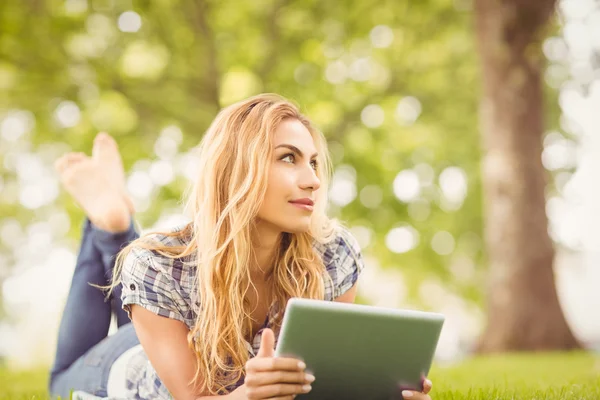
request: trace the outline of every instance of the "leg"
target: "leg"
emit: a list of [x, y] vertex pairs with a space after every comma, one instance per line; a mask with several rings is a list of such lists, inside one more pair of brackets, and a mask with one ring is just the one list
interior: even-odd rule
[[64, 399], [69, 399], [69, 392], [77, 390], [103, 397], [107, 396], [107, 387], [110, 370], [115, 361], [125, 352], [139, 343], [133, 324], [128, 324], [118, 330], [115, 334], [105, 338], [80, 357], [67, 369], [55, 375], [50, 383], [49, 392], [52, 397], [60, 396]]
[[[111, 304], [105, 300], [105, 293], [88, 283], [105, 286], [109, 283], [103, 259], [113, 257], [126, 242], [128, 238], [117, 233], [131, 229], [131, 214], [133, 210], [131, 202], [124, 193], [124, 175], [116, 144], [108, 135], [102, 134], [97, 136], [93, 146], [94, 157], [90, 158], [82, 153], [70, 153], [62, 157], [55, 164], [64, 187], [84, 210], [88, 218], [84, 228], [82, 244], [59, 331], [56, 356], [51, 375], [51, 384], [57, 375], [69, 368], [75, 361], [106, 337], [110, 324]], [[108, 238], [114, 235], [114, 239], [123, 241], [115, 244], [117, 251], [110, 248], [98, 247], [97, 237], [103, 234]], [[106, 251], [113, 252], [107, 256]], [[121, 324], [125, 323], [121, 316]]]
[[[112, 279], [116, 256], [120, 250], [132, 241], [138, 238], [139, 236], [134, 227], [132, 222], [126, 231], [117, 233], [113, 233], [102, 230], [92, 225], [93, 240], [95, 248], [100, 253], [106, 278], [109, 282]], [[130, 322], [129, 318], [126, 313], [122, 308], [121, 295], [121, 286], [117, 285], [112, 292], [111, 301], [112, 309], [117, 318], [117, 326], [119, 327]]]
[[[107, 278], [111, 282], [116, 256], [119, 251], [129, 243], [139, 237], [135, 230], [131, 216], [134, 212], [133, 202], [125, 193], [125, 173], [116, 142], [109, 136], [105, 134], [99, 134], [94, 141], [93, 152], [93, 161], [102, 168], [112, 184], [120, 193], [127, 210], [126, 216], [122, 211], [118, 213], [112, 213], [113, 218], [105, 218], [110, 224], [102, 226], [93, 224], [94, 244], [101, 254]], [[122, 310], [121, 293], [121, 286], [119, 285], [112, 291], [111, 302], [112, 309], [116, 316], [118, 328], [130, 322], [126, 312]]]
[[[56, 168], [61, 176], [61, 180], [65, 188], [85, 211], [87, 216], [91, 222], [91, 239], [100, 256], [108, 283], [112, 278], [112, 273], [114, 266], [114, 260], [119, 250], [132, 240], [138, 237], [133, 228], [131, 216], [135, 210], [130, 199], [125, 193], [125, 175], [121, 159], [116, 142], [109, 135], [101, 133], [95, 138], [93, 148], [93, 156], [90, 158], [81, 153], [70, 153], [60, 158], [56, 163]], [[112, 308], [117, 317], [117, 325], [121, 326], [129, 322], [127, 315], [121, 308], [120, 296], [122, 291], [118, 285], [111, 297]]]
[[77, 359], [100, 341], [106, 337], [109, 328], [111, 313], [110, 304], [105, 301], [105, 294], [99, 289], [88, 284], [107, 285], [105, 274], [100, 255], [94, 246], [91, 234], [91, 224], [87, 219], [84, 225], [82, 242], [65, 307], [59, 329], [55, 360], [51, 372], [51, 380], [60, 372], [68, 368]]

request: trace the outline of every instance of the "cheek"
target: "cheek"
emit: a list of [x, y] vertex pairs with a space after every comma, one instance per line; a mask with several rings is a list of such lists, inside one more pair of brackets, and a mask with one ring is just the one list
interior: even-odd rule
[[269, 174], [266, 197], [269, 201], [285, 201], [289, 197], [293, 197], [293, 176], [283, 168], [272, 168]]
[[264, 218], [273, 215], [273, 210], [279, 209], [278, 205], [281, 201], [280, 187], [278, 187], [276, 174], [272, 172], [269, 175], [266, 192], [259, 212], [259, 215]]

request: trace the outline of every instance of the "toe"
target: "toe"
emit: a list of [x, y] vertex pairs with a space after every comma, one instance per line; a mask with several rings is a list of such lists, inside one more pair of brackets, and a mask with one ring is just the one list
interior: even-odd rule
[[84, 164], [88, 157], [83, 153], [69, 153], [63, 157], [64, 159], [60, 173], [64, 182], [70, 181], [72, 175], [76, 174], [76, 171], [80, 170], [79, 166]]
[[59, 173], [63, 173], [68, 167], [84, 159], [87, 156], [83, 153], [67, 153], [55, 161], [54, 167]]
[[66, 167], [67, 165], [67, 156], [69, 155], [63, 155], [55, 161], [54, 166], [55, 170], [59, 173], [62, 173]]
[[101, 132], [96, 135], [96, 136], [94, 140], [94, 145], [102, 145], [100, 146], [108, 145], [112, 145], [112, 146], [116, 145], [114, 138], [107, 133], [105, 132]]
[[104, 132], [101, 132], [95, 137], [92, 152], [92, 156], [94, 159], [99, 160], [111, 157], [114, 151], [118, 151], [116, 142], [111, 136]]
[[66, 155], [66, 159], [67, 167], [79, 162], [80, 162], [87, 158], [86, 154], [79, 152], [75, 152], [77, 153], [70, 153]]
[[71, 152], [73, 153], [68, 153], [67, 156], [72, 159], [78, 159], [86, 157], [85, 153], [81, 152]]
[[95, 136], [94, 140], [95, 144], [97, 142], [102, 142], [106, 140], [108, 136], [108, 134], [104, 132], [100, 132]]

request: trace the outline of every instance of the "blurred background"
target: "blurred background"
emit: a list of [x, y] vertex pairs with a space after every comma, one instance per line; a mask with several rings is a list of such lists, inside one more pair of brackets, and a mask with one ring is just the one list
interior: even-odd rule
[[[492, 219], [485, 217], [485, 183], [494, 176], [481, 166], [485, 155], [480, 108], [484, 91], [479, 41], [486, 26], [470, 0], [375, 1], [257, 0], [252, 1], [174, 0], [139, 1], [93, 0], [2, 0], [0, 7], [0, 361], [11, 368], [32, 368], [52, 362], [57, 331], [78, 250], [83, 213], [61, 188], [52, 163], [66, 151], [90, 152], [93, 138], [99, 130], [109, 132], [118, 141], [128, 175], [126, 187], [136, 203], [136, 219], [144, 229], [164, 228], [182, 221], [181, 194], [196, 173], [193, 149], [220, 108], [260, 92], [276, 92], [294, 100], [326, 135], [335, 166], [329, 213], [347, 223], [362, 246], [367, 265], [359, 285], [360, 303], [437, 311], [447, 316], [436, 357], [442, 361], [457, 361], [474, 351], [490, 317], [488, 297], [494, 286], [489, 283], [490, 256], [484, 232], [495, 229]], [[545, 98], [540, 152], [526, 154], [544, 167], [546, 201], [533, 206], [546, 211], [549, 235], [554, 245], [555, 289], [568, 326], [583, 347], [600, 350], [600, 264], [600, 112], [600, 2], [593, 0], [560, 0], [536, 43], [545, 64], [540, 70]], [[544, 314], [533, 306], [532, 313]]]

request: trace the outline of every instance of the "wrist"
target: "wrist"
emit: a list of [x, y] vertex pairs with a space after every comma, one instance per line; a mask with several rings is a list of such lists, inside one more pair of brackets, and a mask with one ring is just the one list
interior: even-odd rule
[[243, 383], [241, 386], [240, 386], [230, 393], [224, 396], [223, 398], [229, 400], [244, 400], [246, 399], [244, 395], [245, 387]]
[[196, 397], [194, 400], [209, 400], [217, 398], [223, 400], [246, 400], [246, 397], [244, 395], [244, 385], [241, 385], [241, 386], [237, 388], [233, 391], [232, 392], [225, 395], [217, 395], [215, 396], [213, 395]]

